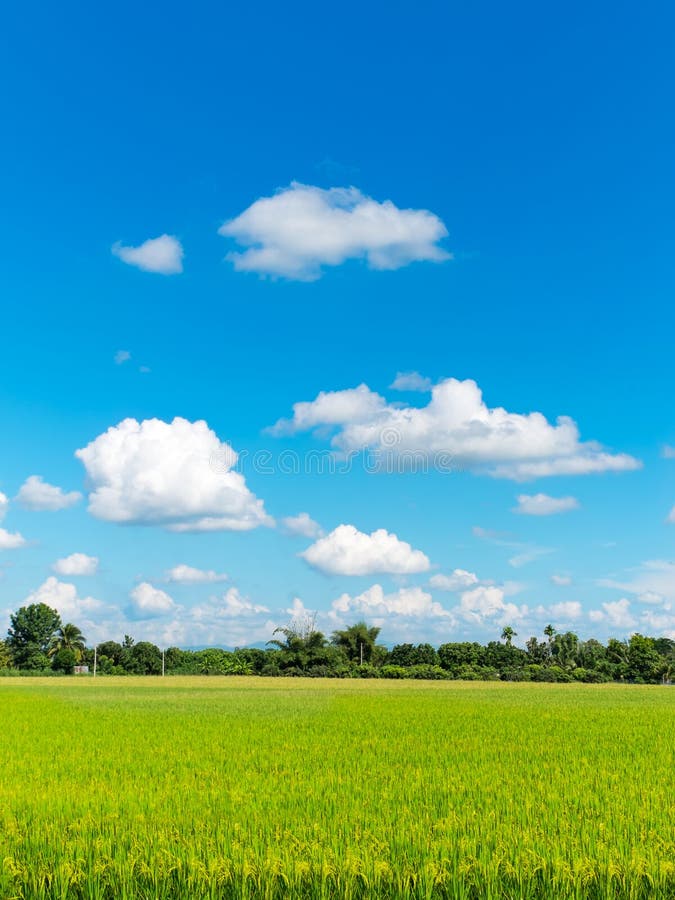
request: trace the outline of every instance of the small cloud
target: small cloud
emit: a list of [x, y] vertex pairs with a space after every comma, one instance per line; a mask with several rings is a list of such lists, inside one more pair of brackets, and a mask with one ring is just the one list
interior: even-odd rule
[[521, 494], [517, 497], [518, 505], [512, 511], [519, 514], [541, 516], [547, 516], [561, 513], [579, 508], [579, 503], [577, 499], [571, 496], [556, 498], [543, 493], [532, 495]]
[[0, 521], [2, 521], [8, 509], [9, 505], [9, 499], [4, 493], [0, 492]]
[[400, 540], [396, 535], [380, 529], [368, 534], [360, 532], [352, 525], [342, 524], [326, 536], [319, 539], [300, 555], [309, 565], [327, 574], [362, 575], [379, 573], [394, 574], [409, 574], [427, 571], [430, 567], [430, 561], [422, 551], [414, 549], [406, 542]]
[[440, 574], [436, 574], [430, 578], [430, 586], [439, 590], [452, 592], [460, 590], [464, 590], [474, 585], [478, 584], [479, 580], [476, 574], [462, 569], [455, 569], [450, 575]]
[[589, 612], [589, 619], [597, 623], [606, 621], [611, 627], [622, 629], [629, 629], [635, 626], [637, 622], [632, 615], [630, 611], [630, 600], [623, 598], [619, 600], [602, 604], [602, 610], [593, 610]]
[[432, 386], [431, 379], [423, 376], [419, 373], [414, 371], [405, 373], [399, 372], [390, 387], [391, 389], [400, 391], [427, 392], [431, 390]]
[[126, 350], [118, 350], [115, 354], [114, 359], [115, 365], [121, 365], [130, 360], [131, 358], [131, 353]]
[[60, 575], [69, 576], [84, 576], [93, 575], [97, 573], [99, 562], [98, 557], [93, 556], [89, 556], [83, 553], [74, 553], [69, 556], [58, 560], [52, 566], [53, 571]]
[[228, 575], [224, 573], [218, 573], [213, 570], [203, 570], [183, 564], [179, 564], [166, 572], [165, 577], [167, 581], [171, 582], [184, 584], [215, 583], [228, 580]]
[[550, 579], [553, 584], [557, 586], [569, 586], [572, 582], [572, 578], [567, 575], [552, 574]]
[[305, 537], [311, 539], [315, 539], [321, 537], [324, 533], [320, 525], [316, 522], [305, 511], [298, 514], [299, 515], [286, 517], [281, 520], [282, 529], [286, 534]]
[[671, 524], [675, 523], [675, 506], [673, 506], [670, 511], [666, 519], [667, 523]]
[[16, 499], [23, 508], [33, 511], [58, 511], [71, 507], [82, 499], [82, 494], [77, 491], [65, 492], [60, 487], [54, 486], [44, 481], [42, 477], [37, 475], [33, 475], [28, 477], [19, 490]]
[[441, 262], [452, 257], [438, 243], [449, 234], [439, 216], [425, 209], [400, 209], [390, 201], [378, 202], [353, 187], [324, 189], [294, 182], [270, 197], [261, 197], [239, 215], [221, 226], [218, 234], [234, 239], [245, 249], [241, 252], [231, 252], [226, 256], [236, 270], [306, 281], [319, 279], [325, 266], [339, 266], [348, 260], [364, 258], [371, 269], [393, 270], [417, 261]]
[[11, 533], [0, 527], [0, 550], [7, 550], [16, 549], [25, 546], [27, 542], [20, 533]]
[[577, 601], [566, 601], [552, 605], [549, 609], [549, 613], [553, 618], [563, 622], [577, 619], [582, 616], [582, 610], [581, 603]]
[[125, 246], [118, 242], [112, 246], [112, 253], [126, 263], [137, 267], [144, 271], [167, 275], [180, 273], [184, 270], [182, 263], [184, 252], [180, 241], [172, 235], [164, 234], [156, 238], [147, 240], [137, 247]]
[[665, 444], [662, 448], [661, 453], [662, 458], [667, 459], [675, 459], [675, 446]]
[[174, 609], [176, 605], [173, 600], [167, 593], [147, 582], [142, 582], [130, 592], [130, 596], [134, 607], [137, 613], [142, 616], [154, 616], [166, 614]]

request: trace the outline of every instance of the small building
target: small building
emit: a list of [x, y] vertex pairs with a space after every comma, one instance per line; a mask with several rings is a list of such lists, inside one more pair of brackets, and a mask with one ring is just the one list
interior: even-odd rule
[[84, 675], [89, 674], [89, 669], [88, 665], [75, 665], [73, 671], [74, 675]]

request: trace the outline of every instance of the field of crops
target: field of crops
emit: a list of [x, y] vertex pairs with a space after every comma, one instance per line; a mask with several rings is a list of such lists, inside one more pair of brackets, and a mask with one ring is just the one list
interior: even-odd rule
[[280, 898], [284, 897], [541, 898], [675, 898], [675, 689], [637, 686], [345, 681], [233, 678], [5, 679], [0, 682], [0, 897], [5, 898]]

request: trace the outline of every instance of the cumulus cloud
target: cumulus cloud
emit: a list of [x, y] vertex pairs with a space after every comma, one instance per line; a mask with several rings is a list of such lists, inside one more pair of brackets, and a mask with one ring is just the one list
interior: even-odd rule
[[118, 523], [160, 525], [172, 531], [195, 531], [248, 530], [271, 523], [260, 500], [249, 490], [242, 475], [232, 470], [237, 461], [237, 454], [227, 443], [221, 442], [204, 421], [192, 422], [178, 417], [169, 423], [156, 419], [141, 421], [129, 418], [110, 428], [75, 454], [85, 466], [91, 491], [88, 510], [97, 518]]
[[[216, 610], [219, 615], [227, 617], [237, 617], [247, 614], [255, 614], [268, 613], [270, 610], [263, 605], [253, 603], [249, 598], [242, 595], [238, 588], [233, 586], [227, 590], [219, 600], [212, 600], [211, 608]], [[200, 606], [195, 609], [199, 610]]]
[[433, 386], [429, 403], [422, 407], [391, 404], [364, 384], [348, 390], [319, 393], [315, 400], [294, 403], [292, 419], [278, 421], [271, 431], [276, 434], [333, 429], [332, 446], [342, 455], [366, 450], [387, 460], [424, 459], [446, 472], [452, 461], [453, 468], [467, 468], [477, 473], [521, 481], [548, 475], [581, 474], [610, 471], [625, 471], [640, 468], [642, 463], [627, 454], [611, 454], [594, 441], [581, 442], [576, 422], [566, 416], [560, 416], [553, 425], [539, 412], [524, 414], [510, 412], [501, 407], [489, 408], [484, 402], [481, 390], [474, 381], [449, 378]]
[[131, 353], [126, 350], [118, 350], [115, 354], [114, 359], [115, 365], [121, 365], [130, 360], [131, 358]]
[[73, 506], [82, 498], [82, 494], [77, 491], [65, 492], [59, 487], [50, 484], [44, 481], [42, 477], [37, 475], [31, 475], [20, 488], [16, 499], [23, 508], [34, 511], [57, 511]]
[[534, 495], [521, 494], [517, 498], [518, 505], [512, 510], [519, 514], [542, 516], [546, 516], [561, 513], [579, 508], [578, 500], [571, 496], [556, 498], [543, 493], [538, 493]]
[[563, 622], [580, 618], [583, 613], [581, 603], [577, 601], [566, 601], [554, 604], [549, 608], [549, 612], [552, 617]]
[[444, 591], [453, 592], [466, 589], [478, 583], [479, 580], [476, 574], [462, 569], [455, 569], [450, 575], [442, 574], [433, 575], [430, 579], [430, 583], [431, 587]]
[[398, 574], [408, 574], [426, 571], [430, 568], [430, 560], [422, 551], [413, 549], [410, 544], [400, 540], [396, 535], [380, 529], [368, 534], [360, 532], [352, 525], [342, 524], [324, 537], [318, 540], [300, 555], [313, 567], [329, 574], [354, 575], [363, 575], [379, 573]]
[[299, 515], [286, 517], [281, 520], [282, 527], [285, 532], [290, 535], [299, 535], [310, 539], [314, 539], [322, 536], [324, 532], [320, 525], [316, 522], [305, 511], [298, 514]]
[[180, 564], [175, 566], [166, 572], [165, 577], [167, 581], [176, 583], [185, 584], [215, 583], [228, 580], [228, 575], [224, 573], [219, 573], [213, 570], [203, 570], [189, 566], [185, 564]]
[[9, 499], [4, 493], [0, 492], [0, 521], [2, 521], [7, 512], [9, 505]]
[[400, 209], [390, 201], [378, 202], [352, 187], [324, 189], [295, 182], [270, 197], [260, 198], [235, 218], [224, 223], [219, 230], [219, 235], [235, 239], [245, 250], [226, 255], [237, 270], [307, 281], [318, 279], [324, 266], [337, 266], [350, 259], [365, 259], [372, 269], [396, 269], [415, 261], [439, 262], [451, 258], [438, 244], [448, 234], [440, 218], [428, 210]]
[[76, 552], [64, 558], [58, 559], [52, 566], [53, 571], [60, 575], [67, 576], [87, 576], [96, 574], [98, 570], [99, 561], [98, 557]]
[[572, 578], [567, 575], [552, 574], [550, 579], [553, 584], [557, 586], [569, 586], [572, 582]]
[[419, 373], [414, 371], [405, 373], [399, 372], [390, 387], [391, 389], [399, 391], [426, 392], [430, 391], [432, 387], [431, 379], [423, 376]]
[[132, 604], [134, 609], [141, 617], [150, 616], [159, 616], [164, 615], [174, 610], [176, 605], [171, 597], [164, 591], [155, 587], [150, 583], [146, 582], [142, 582], [135, 587], [130, 593]]
[[183, 257], [184, 253], [181, 243], [175, 236], [164, 234], [156, 238], [147, 240], [137, 247], [123, 245], [119, 242], [113, 245], [112, 252], [124, 262], [128, 264], [149, 272], [167, 275], [181, 273], [183, 269]]
[[16, 549], [25, 546], [27, 542], [23, 536], [18, 532], [12, 533], [0, 527], [0, 550], [7, 550]]
[[419, 587], [407, 587], [386, 595], [381, 585], [375, 584], [361, 594], [353, 597], [346, 593], [332, 603], [332, 611], [336, 614], [355, 614], [379, 618], [393, 615], [405, 617], [418, 618], [452, 617], [451, 613], [433, 600], [432, 596]]
[[107, 608], [103, 602], [95, 598], [88, 596], [83, 598], [79, 597], [76, 586], [72, 584], [59, 581], [55, 576], [51, 576], [24, 600], [25, 605], [44, 603], [57, 611], [64, 621], [73, 621], [80, 626], [81, 619], [89, 622], [92, 616], [97, 616]]
[[505, 591], [502, 587], [487, 585], [481, 585], [465, 592], [461, 596], [458, 612], [465, 620], [476, 624], [483, 625], [489, 621], [493, 621], [500, 625], [513, 624], [523, 619], [528, 614], [528, 607], [505, 601]]
[[630, 611], [630, 602], [626, 597], [616, 601], [603, 603], [601, 610], [593, 610], [589, 612], [589, 618], [594, 622], [606, 622], [609, 626], [620, 629], [628, 629], [632, 628], [637, 624], [637, 620], [633, 616]]

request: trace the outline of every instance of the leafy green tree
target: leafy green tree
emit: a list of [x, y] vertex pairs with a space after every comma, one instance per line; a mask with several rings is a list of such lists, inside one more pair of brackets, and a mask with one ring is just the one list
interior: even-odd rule
[[526, 644], [526, 651], [531, 664], [536, 665], [541, 665], [547, 660], [549, 648], [547, 643], [540, 642], [535, 636], [529, 638]]
[[50, 663], [48, 652], [53, 635], [61, 626], [61, 620], [57, 611], [42, 602], [23, 607], [11, 615], [7, 641], [14, 664], [18, 669], [37, 670], [48, 668]]
[[649, 683], [661, 680], [659, 669], [662, 659], [655, 647], [653, 639], [636, 633], [629, 639], [627, 657], [627, 677], [634, 682]]
[[121, 666], [123, 661], [123, 649], [122, 645], [114, 641], [106, 641], [97, 645], [97, 656], [99, 660], [104, 657], [112, 662], [113, 665], [117, 666]]
[[60, 650], [68, 650], [73, 653], [75, 660], [73, 665], [77, 664], [81, 661], [85, 648], [85, 638], [78, 626], [68, 623], [60, 626], [53, 635], [49, 644], [48, 655], [53, 658]]
[[474, 669], [485, 664], [485, 648], [477, 642], [454, 642], [441, 645], [438, 650], [440, 665], [456, 677], [465, 677], [460, 675], [460, 671], [467, 673], [469, 669]]
[[7, 669], [12, 667], [12, 654], [7, 641], [3, 640], [0, 643], [0, 669]]
[[556, 634], [551, 643], [551, 656], [554, 664], [569, 672], [576, 667], [579, 642], [576, 634], [568, 631], [563, 634]]
[[507, 646], [511, 647], [513, 639], [517, 634], [511, 626], [505, 626], [502, 632], [501, 638], [505, 641]]
[[577, 656], [578, 656], [578, 665], [588, 670], [597, 670], [606, 659], [607, 655], [605, 647], [600, 642], [592, 638], [579, 644]]
[[361, 621], [345, 629], [334, 631], [331, 637], [332, 644], [340, 648], [351, 662], [362, 663], [370, 663], [380, 630], [377, 626], [369, 628], [365, 622]]
[[162, 665], [162, 661], [161, 652], [157, 646], [149, 642], [142, 641], [128, 648], [128, 655], [125, 667], [133, 674], [151, 675], [157, 675], [161, 673]]
[[72, 674], [74, 667], [78, 661], [74, 651], [66, 647], [61, 647], [52, 655], [52, 670]]

